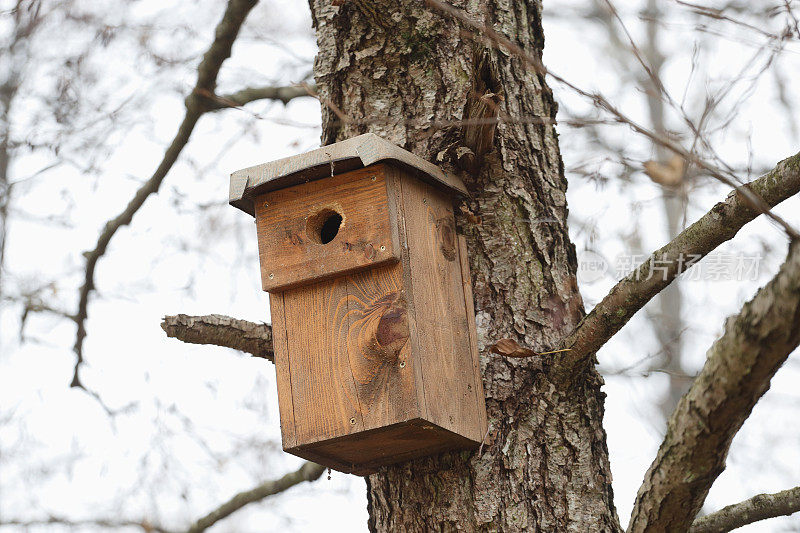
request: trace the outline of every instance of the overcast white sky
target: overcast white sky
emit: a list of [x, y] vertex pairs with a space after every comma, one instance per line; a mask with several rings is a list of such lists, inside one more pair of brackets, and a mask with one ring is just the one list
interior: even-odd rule
[[[186, 150], [165, 181], [160, 194], [149, 199], [132, 224], [118, 233], [97, 269], [98, 294], [91, 303], [82, 379], [112, 408], [133, 407], [111, 420], [90, 396], [68, 387], [72, 372], [74, 324], [45, 314], [31, 317], [25, 327], [26, 342], [20, 342], [18, 309], [7, 305], [0, 310], [0, 516], [26, 518], [65, 515], [75, 518], [150, 518], [170, 527], [184, 526], [239, 491], [296, 468], [302, 461], [281, 452], [273, 365], [220, 348], [190, 345], [166, 338], [159, 326], [162, 315], [219, 313], [255, 321], [269, 321], [267, 295], [260, 290], [254, 223], [246, 214], [226, 205], [230, 171], [308, 150], [319, 145], [319, 103], [304, 98], [286, 105], [261, 103], [252, 107], [262, 119], [232, 109], [201, 120]], [[180, 69], [162, 77], [150, 77], [131, 44], [111, 48], [104, 57], [108, 71], [97, 83], [113, 85], [109, 98], [148, 94], [135, 124], [114, 133], [114, 149], [103, 161], [100, 176], [88, 178], [69, 164], [19, 186], [7, 252], [11, 285], [22, 290], [53, 279], [52, 301], [70, 311], [75, 308], [84, 250], [93, 248], [100, 227], [123, 208], [139, 184], [153, 172], [183, 115], [182, 95], [195, 83], [193, 69]], [[734, 442], [727, 468], [711, 490], [709, 509], [800, 484], [799, 361], [795, 352]], [[646, 251], [663, 245], [665, 237], [659, 190], [641, 172], [628, 184], [613, 179], [615, 169], [575, 130], [559, 125], [565, 166], [569, 169], [589, 161], [611, 179], [600, 187], [570, 173], [569, 202], [580, 259], [587, 247], [610, 260], [631, 252], [618, 236], [633, 224], [642, 224]], [[299, 82], [316, 52], [305, 1], [275, 0], [256, 7], [220, 78], [220, 93], [249, 85]], [[635, 368], [627, 375], [606, 377], [606, 425], [619, 516], [626, 524], [637, 489], [660, 441], [656, 402], [668, 383], [662, 373], [639, 377]], [[366, 531], [367, 513], [363, 479], [334, 472], [330, 478], [307, 484], [225, 519], [213, 531]], [[785, 253], [785, 240], [774, 226], [761, 220], [749, 226], [720, 252], [763, 256], [757, 282], [684, 282], [686, 343], [694, 371], [701, 367], [705, 350], [722, 328], [724, 316], [734, 313], [776, 270]], [[634, 117], [645, 119], [642, 96], [622, 82], [630, 73], [611, 69], [601, 32], [566, 15], [578, 2], [546, 1], [546, 63], [561, 75], [586, 88], [597, 88]], [[798, 150], [798, 140], [790, 125], [797, 120], [776, 104], [777, 88], [769, 73], [756, 84], [734, 123], [713, 138], [717, 151], [731, 164], [768, 167]], [[756, 33], [721, 25], [722, 36], [702, 34], [709, 47], [700, 71], [692, 72], [690, 58], [696, 31], [687, 18], [673, 20], [665, 31], [664, 47], [675, 53], [663, 77], [670, 91], [681, 96], [689, 78], [688, 106], [715, 83], [725, 83], [762, 41]], [[140, 1], [125, 17], [162, 18], [193, 25], [198, 34], [176, 48], [169, 31], [155, 31], [154, 43], [167, 54], [194, 54], [207, 48], [223, 2]], [[650, 327], [640, 315], [598, 354], [602, 369], [625, 368], [658, 349]], [[651, 146], [619, 126], [606, 134], [629, 147], [628, 156], [640, 162], [655, 157]], [[722, 187], [708, 186], [694, 192], [686, 219], [693, 221], [727, 193]], [[26, 177], [49, 163], [52, 156], [26, 155], [13, 162], [12, 179]], [[778, 65], [792, 87], [797, 85], [799, 46], [791, 42]], [[590, 308], [616, 281], [612, 267], [610, 275], [580, 287]], [[800, 517], [759, 524], [750, 531], [800, 531]], [[800, 199], [795, 198], [778, 209], [783, 217], [800, 227]], [[31, 112], [17, 116], [20, 125], [33, 131], [51, 126]], [[555, 84], [556, 98], [574, 110], [586, 104]], [[642, 35], [633, 10], [623, 12], [637, 37]], [[54, 35], [51, 42], [67, 48], [81, 45]], [[592, 242], [579, 225], [589, 225], [597, 234]], [[48, 84], [53, 73], [35, 72]], [[764, 254], [762, 240], [773, 250]], [[797, 106], [796, 92], [787, 96]]]

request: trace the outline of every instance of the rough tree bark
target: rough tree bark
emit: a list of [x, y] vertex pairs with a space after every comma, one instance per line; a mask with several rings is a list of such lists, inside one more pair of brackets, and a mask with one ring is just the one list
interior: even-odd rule
[[[460, 229], [468, 239], [490, 431], [479, 453], [454, 453], [387, 468], [368, 478], [369, 526], [374, 531], [619, 531], [619, 522], [614, 508], [603, 418], [602, 380], [590, 364], [567, 374], [556, 356], [512, 360], [489, 354], [488, 347], [501, 338], [511, 338], [540, 352], [555, 347], [575, 327], [585, 313], [575, 278], [576, 256], [567, 234], [566, 184], [553, 119], [557, 108], [543, 77], [524, 67], [519, 59], [470, 39], [455, 22], [415, 0], [340, 1], [310, 0], [320, 53], [314, 66], [322, 107], [324, 145], [370, 131], [458, 173], [452, 161], [463, 145], [464, 132], [458, 124], [442, 127], [441, 122], [465, 120], [469, 103], [490, 92], [500, 95], [501, 116], [545, 120], [515, 121], [498, 125], [491, 150], [476, 173], [461, 173], [473, 196], [457, 207]], [[452, 4], [507, 36], [526, 51], [540, 57], [543, 45], [540, 0], [468, 2], [458, 0]], [[425, 120], [438, 121], [435, 128], [419, 123]]]

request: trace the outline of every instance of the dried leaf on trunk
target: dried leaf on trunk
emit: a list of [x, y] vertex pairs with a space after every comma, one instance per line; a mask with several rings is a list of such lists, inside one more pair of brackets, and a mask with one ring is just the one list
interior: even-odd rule
[[507, 339], [501, 339], [491, 346], [490, 352], [509, 357], [529, 357], [537, 354], [536, 352], [527, 348], [522, 347], [514, 340], [505, 338]]

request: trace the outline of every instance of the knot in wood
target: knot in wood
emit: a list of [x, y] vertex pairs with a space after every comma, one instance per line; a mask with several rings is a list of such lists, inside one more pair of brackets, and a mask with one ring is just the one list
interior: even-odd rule
[[397, 291], [386, 296], [383, 300], [388, 300], [385, 307], [382, 309], [380, 318], [378, 322], [375, 334], [375, 339], [380, 352], [383, 352], [383, 357], [387, 359], [395, 359], [408, 340], [410, 335], [408, 326], [406, 302]]
[[440, 249], [445, 258], [449, 261], [454, 261], [456, 258], [456, 234], [451, 219], [440, 219], [437, 223], [438, 234]]
[[407, 310], [406, 302], [399, 291], [392, 291], [373, 303], [368, 313], [379, 318], [375, 323], [375, 328], [368, 343], [366, 357], [370, 359], [376, 359], [387, 362], [395, 360], [407, 342], [410, 336], [408, 325]]

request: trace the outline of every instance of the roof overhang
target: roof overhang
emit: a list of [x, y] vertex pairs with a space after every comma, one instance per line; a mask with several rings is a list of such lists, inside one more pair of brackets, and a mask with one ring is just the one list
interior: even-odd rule
[[253, 198], [260, 194], [327, 177], [381, 162], [385, 162], [397, 165], [414, 173], [421, 179], [450, 191], [455, 195], [468, 196], [467, 190], [460, 178], [446, 174], [437, 166], [371, 133], [367, 133], [305, 153], [236, 171], [231, 174], [229, 200], [230, 204], [254, 216]]

